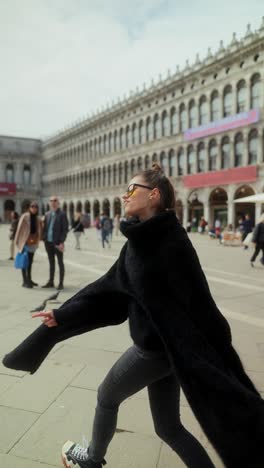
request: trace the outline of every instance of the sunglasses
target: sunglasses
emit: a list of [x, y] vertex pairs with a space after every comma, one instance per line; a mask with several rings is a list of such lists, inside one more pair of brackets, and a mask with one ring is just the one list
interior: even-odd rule
[[30, 205], [30, 208], [38, 208], [38, 206], [36, 205]]
[[57, 202], [59, 200], [55, 199], [51, 199], [48, 201], [53, 202]]
[[153, 188], [149, 186], [144, 185], [135, 183], [129, 185], [126, 191], [127, 196], [129, 197], [133, 196], [132, 195], [138, 187], [145, 188], [151, 190], [153, 190]]

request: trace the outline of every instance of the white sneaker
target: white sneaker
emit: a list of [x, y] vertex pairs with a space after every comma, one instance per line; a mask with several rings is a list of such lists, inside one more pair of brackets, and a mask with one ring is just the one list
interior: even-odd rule
[[88, 448], [85, 448], [71, 441], [67, 441], [62, 448], [62, 461], [65, 468], [76, 468], [76, 465], [82, 468], [102, 468], [102, 465], [106, 464], [105, 460], [101, 461], [103, 462], [96, 463], [88, 459]]

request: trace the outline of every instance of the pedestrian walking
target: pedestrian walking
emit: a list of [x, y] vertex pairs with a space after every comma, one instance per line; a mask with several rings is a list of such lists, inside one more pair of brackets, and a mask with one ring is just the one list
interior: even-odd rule
[[81, 250], [80, 249], [80, 238], [81, 236], [84, 232], [84, 227], [82, 221], [82, 213], [78, 212], [76, 213], [75, 214], [72, 223], [72, 227], [71, 225], [75, 238], [76, 242], [75, 249]]
[[[248, 234], [252, 233], [253, 229], [254, 226], [249, 214], [247, 214], [246, 213], [245, 218], [242, 222], [242, 243], [243, 243], [248, 235]], [[244, 245], [244, 250], [246, 250], [248, 249], [248, 245]]]
[[16, 231], [14, 242], [20, 253], [25, 249], [26, 249], [28, 257], [28, 264], [27, 268], [22, 268], [22, 273], [23, 281], [22, 286], [26, 288], [32, 288], [39, 285], [32, 280], [32, 267], [34, 256], [40, 242], [42, 234], [42, 226], [40, 217], [38, 215], [38, 205], [36, 201], [32, 201], [27, 212], [21, 215]]
[[199, 227], [199, 231], [202, 235], [203, 233], [204, 235], [205, 229], [208, 224], [203, 215], [200, 220]]
[[256, 226], [254, 230], [253, 235], [252, 241], [255, 246], [255, 250], [250, 260], [252, 268], [253, 266], [254, 268], [254, 263], [260, 251], [262, 251], [262, 255], [261, 262], [264, 266], [264, 214], [262, 214], [258, 224]]
[[100, 217], [98, 216], [96, 216], [94, 223], [94, 225], [96, 229], [97, 237], [99, 241], [102, 241], [102, 239], [101, 224]]
[[88, 448], [69, 441], [61, 448], [64, 467], [102, 468], [107, 450], [116, 430], [119, 406], [126, 399], [147, 386], [150, 405], [155, 429], [160, 438], [172, 448], [189, 468], [213, 468], [213, 464], [205, 450], [195, 437], [185, 429], [181, 421], [179, 409], [180, 386], [184, 392], [189, 404], [206, 435], [228, 468], [262, 468], [264, 458], [264, 405], [260, 395], [247, 375], [232, 344], [230, 327], [213, 300], [197, 255], [185, 231], [178, 220], [174, 211], [176, 202], [174, 188], [156, 163], [152, 169], [146, 170], [133, 177], [123, 197], [125, 213], [129, 219], [121, 223], [121, 231], [127, 239], [116, 262], [104, 276], [87, 286], [57, 309], [36, 313], [33, 317], [41, 317], [44, 323], [20, 345], [2, 360], [5, 366], [34, 373], [56, 343], [73, 336], [100, 327], [119, 324], [129, 319], [130, 333], [134, 343], [117, 361], [99, 387], [91, 441]]
[[14, 260], [15, 252], [15, 237], [19, 221], [19, 215], [17, 212], [13, 211], [11, 213], [11, 225], [9, 230], [10, 248], [10, 255], [9, 260]]
[[113, 228], [113, 223], [108, 214], [104, 212], [100, 222], [101, 226], [102, 243], [102, 247], [105, 248], [105, 243], [107, 243], [107, 244], [110, 249], [111, 245], [111, 235]]
[[44, 220], [43, 238], [49, 262], [49, 280], [42, 288], [54, 288], [55, 264], [55, 257], [57, 257], [59, 269], [59, 284], [57, 288], [59, 290], [64, 289], [64, 283], [65, 269], [63, 260], [64, 246], [68, 231], [68, 220], [65, 212], [60, 209], [59, 204], [59, 200], [57, 196], [52, 196], [50, 199], [51, 210], [46, 213]]

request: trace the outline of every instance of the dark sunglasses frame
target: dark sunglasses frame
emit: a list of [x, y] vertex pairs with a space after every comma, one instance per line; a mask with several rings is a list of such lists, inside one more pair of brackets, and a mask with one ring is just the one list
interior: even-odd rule
[[53, 202], [57, 202], [59, 200], [57, 199], [51, 199], [48, 201]]
[[30, 208], [38, 208], [38, 205], [30, 205]]
[[[133, 194], [137, 187], [145, 188], [151, 190], [153, 190], [153, 188], [149, 186], [144, 185], [135, 183], [129, 185], [126, 191], [127, 196], [132, 196], [132, 194]], [[129, 188], [132, 186], [132, 189]]]

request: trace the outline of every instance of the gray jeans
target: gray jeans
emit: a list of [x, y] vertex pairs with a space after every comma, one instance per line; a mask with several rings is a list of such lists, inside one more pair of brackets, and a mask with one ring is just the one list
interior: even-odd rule
[[126, 399], [147, 386], [151, 412], [156, 433], [165, 442], [178, 454], [187, 467], [194, 468], [215, 468], [203, 447], [183, 426], [180, 419], [180, 387], [175, 375], [172, 370], [166, 354], [161, 352], [145, 351], [134, 345], [125, 352], [113, 366], [98, 389], [98, 399], [93, 427], [92, 438], [89, 448], [89, 458], [95, 462], [100, 462], [104, 458], [109, 444], [116, 430], [119, 405]]

